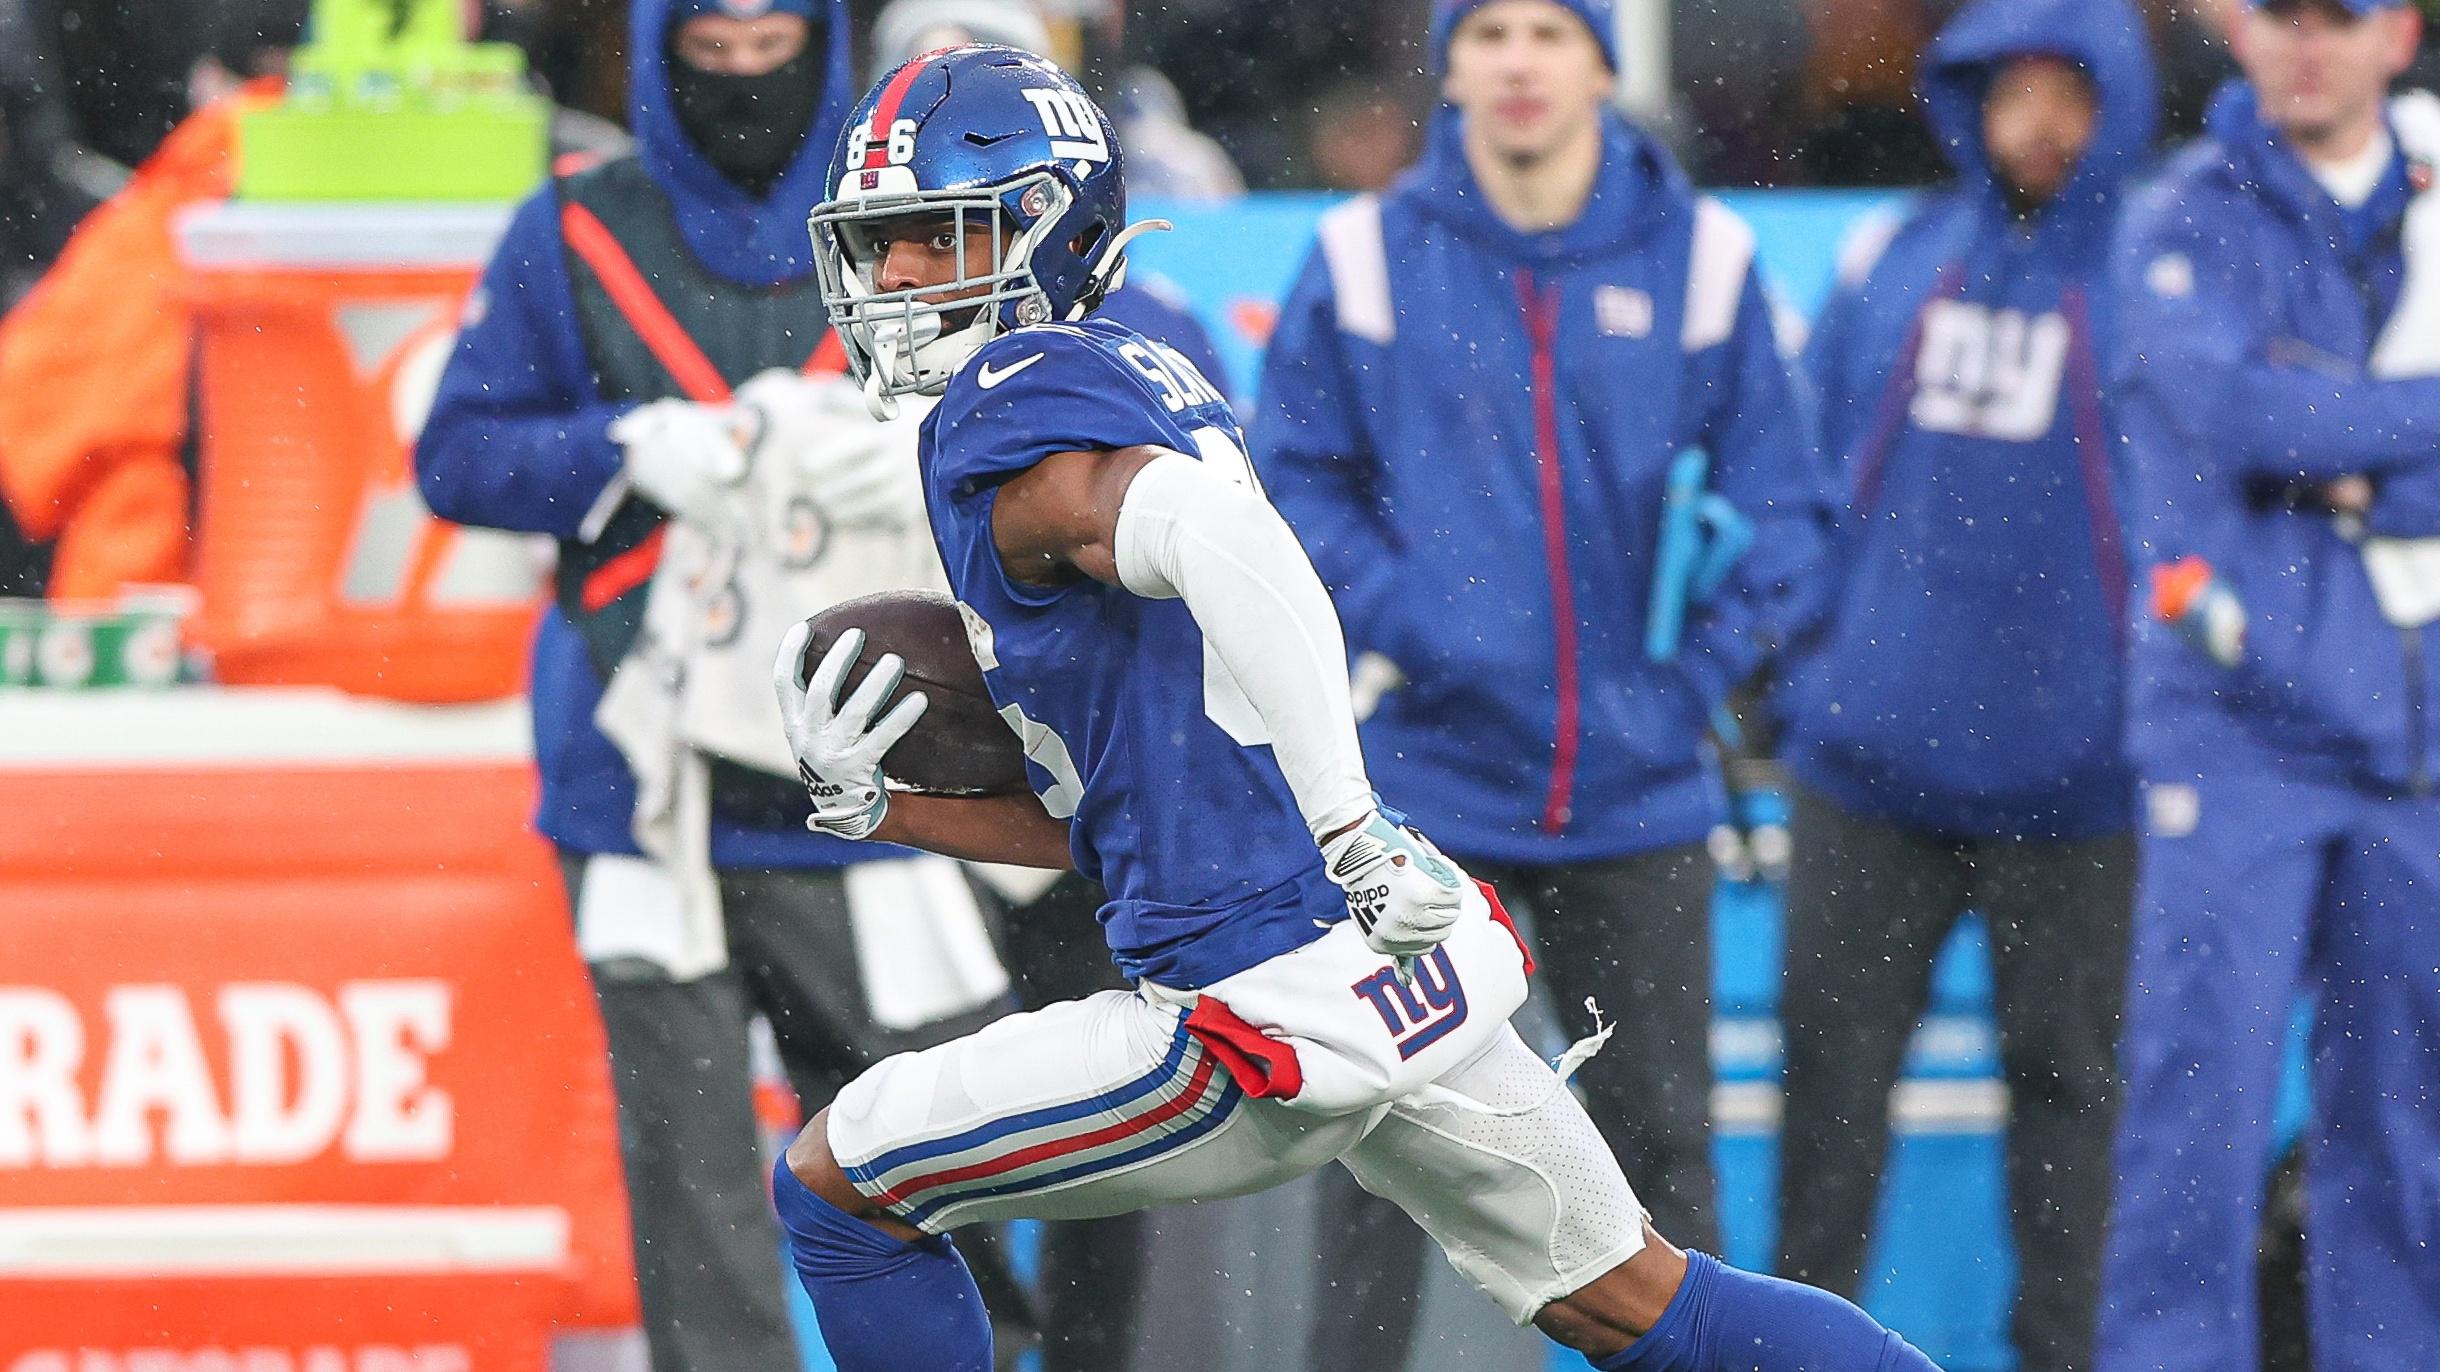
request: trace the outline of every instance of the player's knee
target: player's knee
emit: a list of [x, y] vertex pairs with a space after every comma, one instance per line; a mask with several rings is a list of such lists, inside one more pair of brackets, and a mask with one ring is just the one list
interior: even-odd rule
[[773, 1174], [773, 1197], [801, 1271], [810, 1252], [832, 1246], [843, 1238], [851, 1247], [867, 1247], [883, 1239], [888, 1241], [872, 1251], [886, 1254], [924, 1237], [918, 1230], [892, 1217], [877, 1203], [857, 1191], [831, 1153], [827, 1138], [827, 1113], [818, 1113], [789, 1145]]
[[1688, 1259], [1647, 1224], [1643, 1250], [1570, 1294], [1547, 1305], [1533, 1317], [1537, 1328], [1558, 1343], [1596, 1359], [1617, 1353], [1658, 1323], [1685, 1277]]
[[828, 1109], [815, 1113], [785, 1150], [783, 1164], [800, 1184], [839, 1212], [868, 1221], [882, 1216], [880, 1206], [857, 1191], [833, 1156], [827, 1137]]
[[1533, 1323], [1546, 1337], [1593, 1360], [1606, 1358], [1626, 1348], [1635, 1336], [1633, 1332], [1621, 1328], [1575, 1303], [1572, 1297], [1562, 1297], [1535, 1314]]
[[787, 1241], [789, 1261], [812, 1306], [825, 1344], [838, 1367], [876, 1372], [905, 1368], [986, 1369], [992, 1366], [990, 1323], [970, 1272], [948, 1238], [923, 1235], [883, 1213], [853, 1190], [829, 1150], [825, 1118], [817, 1116], [772, 1169], [773, 1204]]

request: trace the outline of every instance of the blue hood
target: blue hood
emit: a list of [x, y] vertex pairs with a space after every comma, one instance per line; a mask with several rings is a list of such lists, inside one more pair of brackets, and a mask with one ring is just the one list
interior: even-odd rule
[[[2115, 323], [2112, 293], [2099, 287], [2122, 191], [2149, 152], [2155, 88], [2141, 23], [2125, 0], [1974, 0], [1937, 39], [1924, 65], [1923, 98], [1960, 175], [1952, 190], [1917, 201], [1824, 311], [1807, 349], [1829, 447], [1849, 473], [1849, 505], [1838, 611], [1829, 629], [1793, 670], [1785, 707], [1790, 772], [1843, 807], [1921, 831], [1959, 836], [2073, 839], [2113, 832], [2129, 823], [2133, 794], [2121, 747], [2120, 624], [2127, 584], [2096, 371]], [[1995, 179], [1982, 134], [1982, 103], [1996, 68], [2025, 55], [2061, 56], [2090, 74], [2099, 102], [2093, 138], [2065, 190], [2029, 222], [2016, 219]], [[2057, 340], [2042, 369], [1996, 366], [1927, 417], [1919, 350], [1935, 317], [1954, 346], [1997, 357], [2005, 314]]]
[[2069, 185], [2044, 219], [2081, 218], [2080, 209], [2107, 216], [2116, 190], [2143, 166], [2155, 135], [2158, 104], [2157, 83], [2143, 22], [2126, 0], [1974, 0], [1945, 27], [1928, 52], [1920, 87], [1932, 127], [1965, 186], [1987, 192], [1996, 203], [1999, 195], [1983, 137], [1982, 104], [1991, 76], [2004, 63], [2027, 55], [2051, 55], [2075, 62], [2092, 78], [2099, 96], [2099, 111], [2093, 138]]
[[851, 82], [849, 18], [845, 0], [822, 0], [821, 42], [826, 42], [823, 100], [795, 159], [764, 200], [757, 201], [717, 171], [683, 131], [675, 112], [665, 49], [675, 0], [632, 0], [629, 43], [632, 56], [629, 112], [639, 154], [652, 178], [671, 198], [683, 238], [701, 263], [715, 273], [744, 285], [771, 285], [804, 277], [814, 269], [807, 220], [813, 207], [828, 196], [827, 165], [838, 132], [859, 94]]
[[[2279, 136], [2261, 117], [2259, 101], [2249, 81], [2232, 77], [2215, 92], [2205, 115], [2205, 134], [2221, 144], [2231, 163], [2246, 172], [2260, 171], [2260, 164], [2279, 147]], [[2294, 162], [2293, 156], [2274, 160]]]

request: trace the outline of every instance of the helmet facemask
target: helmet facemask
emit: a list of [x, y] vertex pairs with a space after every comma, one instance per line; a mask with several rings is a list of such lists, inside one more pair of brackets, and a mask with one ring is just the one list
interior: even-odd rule
[[[1049, 171], [1035, 171], [1000, 185], [955, 191], [873, 194], [823, 203], [810, 216], [825, 307], [844, 344], [851, 372], [864, 386], [868, 406], [878, 418], [895, 415], [897, 395], [938, 395], [973, 354], [1005, 330], [1051, 319], [1051, 300], [1033, 267], [1035, 250], [1061, 227], [1074, 200], [1071, 190]], [[880, 268], [876, 229], [917, 217], [945, 226], [957, 245], [955, 274], [948, 280], [907, 289], [880, 291], [875, 278]], [[979, 223], [988, 225], [990, 271], [968, 273], [968, 230]]]

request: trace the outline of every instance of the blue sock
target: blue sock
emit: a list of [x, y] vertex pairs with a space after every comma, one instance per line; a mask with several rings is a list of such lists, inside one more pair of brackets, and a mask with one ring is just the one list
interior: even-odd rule
[[1730, 1268], [1707, 1255], [1689, 1251], [1687, 1277], [1654, 1328], [1622, 1352], [1594, 1365], [1598, 1372], [1940, 1372], [1925, 1355], [1846, 1300], [1812, 1287]]
[[990, 1326], [979, 1291], [961, 1256], [945, 1235], [907, 1244], [844, 1212], [807, 1189], [782, 1159], [774, 1169], [773, 1196], [799, 1279], [811, 1299], [826, 1347], [839, 1372], [894, 1372], [915, 1368], [948, 1372], [991, 1372], [993, 1362]]

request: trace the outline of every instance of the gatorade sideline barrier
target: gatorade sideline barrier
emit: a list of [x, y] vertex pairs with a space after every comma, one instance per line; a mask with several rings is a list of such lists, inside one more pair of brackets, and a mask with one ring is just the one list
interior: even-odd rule
[[522, 712], [513, 705], [428, 711], [349, 700], [325, 691], [11, 692], [0, 702], [0, 1108], [0, 1372], [523, 1372], [544, 1367], [553, 1330], [630, 1328], [637, 1315], [604, 1049], [550, 853], [525, 830], [533, 793]]
[[528, 537], [450, 525], [432, 516], [420, 500], [408, 459], [454, 342], [460, 311], [509, 214], [507, 206], [271, 205], [232, 202], [195, 208], [176, 223], [199, 319], [198, 411], [202, 458], [195, 573], [202, 600], [193, 635], [214, 657], [218, 679], [235, 683], [325, 684], [392, 699], [444, 703], [498, 699], [519, 690], [546, 557]]

